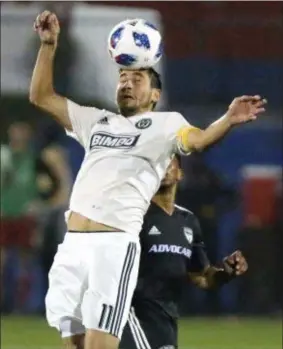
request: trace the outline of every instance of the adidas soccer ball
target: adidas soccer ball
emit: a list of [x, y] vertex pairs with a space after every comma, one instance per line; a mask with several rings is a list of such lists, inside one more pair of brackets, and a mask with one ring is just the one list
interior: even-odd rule
[[120, 68], [129, 69], [133, 69], [148, 68], [154, 66], [161, 58], [163, 51], [162, 39], [160, 34], [153, 24], [141, 19], [136, 19], [132, 20], [127, 20], [119, 23], [110, 32], [108, 40], [108, 49], [112, 59]]

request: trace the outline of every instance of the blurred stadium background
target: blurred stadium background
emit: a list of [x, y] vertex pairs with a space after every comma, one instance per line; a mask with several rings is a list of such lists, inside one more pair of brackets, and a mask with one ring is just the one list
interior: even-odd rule
[[39, 43], [31, 28], [36, 15], [44, 9], [51, 9], [58, 14], [62, 27], [55, 71], [57, 90], [82, 103], [99, 104], [112, 110], [117, 71], [107, 56], [106, 38], [113, 25], [126, 18], [139, 17], [149, 19], [161, 29], [165, 40], [165, 55], [158, 67], [166, 85], [160, 109], [180, 110], [191, 123], [201, 127], [207, 125], [223, 112], [234, 96], [258, 93], [269, 100], [268, 112], [257, 122], [235, 130], [219, 144], [202, 154], [189, 157], [183, 163], [186, 176], [180, 187], [178, 203], [194, 211], [200, 219], [211, 260], [215, 263], [237, 248], [241, 248], [248, 259], [250, 268], [245, 276], [216, 292], [203, 292], [188, 284], [181, 306], [183, 318], [180, 323], [180, 348], [201, 349], [282, 349], [282, 301], [283, 205], [282, 186], [283, 44], [283, 2], [277, 2], [121, 2], [81, 2], [1, 2], [1, 273], [1, 349], [45, 348], [57, 349], [60, 343], [57, 333], [47, 327], [44, 318], [44, 296], [47, 285], [46, 277], [55, 252], [65, 230], [63, 214], [67, 204], [71, 185], [79, 168], [84, 153], [79, 145], [65, 136], [63, 131], [48, 117], [31, 106], [26, 95]]

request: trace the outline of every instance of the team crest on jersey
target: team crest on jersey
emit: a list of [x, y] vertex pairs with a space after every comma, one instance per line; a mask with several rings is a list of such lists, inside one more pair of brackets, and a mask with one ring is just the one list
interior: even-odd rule
[[135, 124], [136, 128], [141, 129], [145, 129], [150, 127], [152, 123], [152, 120], [148, 118], [144, 118], [146, 119], [142, 119], [140, 120]]
[[184, 226], [183, 231], [185, 236], [189, 244], [191, 244], [193, 240], [193, 230], [191, 228], [185, 227]]
[[124, 149], [129, 149], [133, 148], [136, 144], [140, 136], [141, 135], [115, 135], [105, 132], [96, 132], [91, 136], [90, 145], [90, 150], [95, 149], [107, 148]]

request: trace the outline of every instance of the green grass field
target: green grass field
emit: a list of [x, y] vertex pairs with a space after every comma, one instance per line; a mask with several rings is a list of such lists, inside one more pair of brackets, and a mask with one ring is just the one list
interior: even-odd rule
[[[180, 320], [180, 349], [282, 349], [282, 323], [280, 319], [275, 320], [265, 319], [249, 319], [227, 318], [191, 318]], [[19, 317], [12, 316], [1, 318], [1, 349], [60, 349], [60, 339], [55, 330], [48, 328], [43, 318], [33, 317]]]

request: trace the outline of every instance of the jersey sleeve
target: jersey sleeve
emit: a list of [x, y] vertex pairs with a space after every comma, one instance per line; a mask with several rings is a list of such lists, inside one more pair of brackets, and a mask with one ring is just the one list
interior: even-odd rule
[[72, 131], [66, 130], [66, 134], [71, 137], [78, 141], [86, 149], [90, 135], [90, 133], [92, 128], [100, 119], [104, 117], [105, 111], [94, 107], [88, 107], [79, 105], [67, 99], [68, 113], [72, 127]]
[[192, 246], [192, 253], [191, 257], [187, 266], [188, 268], [188, 272], [200, 272], [204, 270], [210, 263], [209, 259], [207, 255], [206, 248], [203, 239], [200, 225], [198, 220], [194, 215], [193, 224], [193, 230], [194, 238]]
[[186, 152], [183, 147], [180, 139], [181, 138], [177, 136], [181, 129], [186, 128], [194, 128], [183, 116], [183, 115], [177, 112], [173, 112], [168, 115], [166, 122], [165, 131], [165, 133], [166, 139], [171, 143], [172, 147], [172, 151], [173, 153], [177, 153], [181, 155], [188, 155], [192, 152]]

